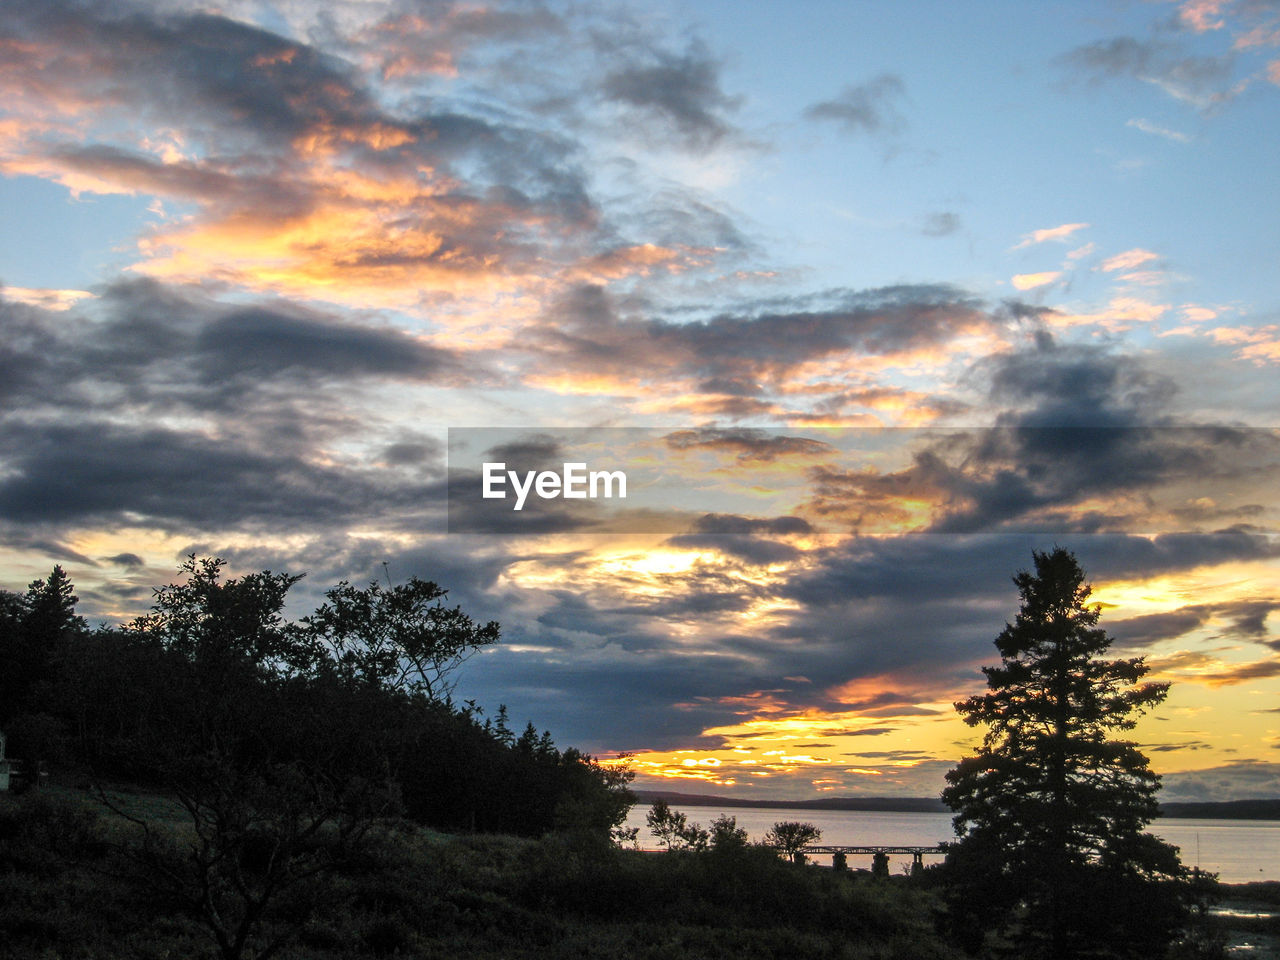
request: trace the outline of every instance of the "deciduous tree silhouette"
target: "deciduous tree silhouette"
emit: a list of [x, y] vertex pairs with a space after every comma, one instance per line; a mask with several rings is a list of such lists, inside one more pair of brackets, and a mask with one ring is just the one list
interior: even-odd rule
[[237, 768], [218, 755], [188, 758], [169, 770], [173, 795], [191, 820], [184, 840], [120, 809], [105, 793], [100, 794], [108, 806], [137, 826], [141, 835], [121, 849], [127, 877], [161, 905], [187, 912], [207, 929], [224, 960], [238, 960], [249, 953], [258, 960], [273, 956], [333, 894], [323, 880], [361, 854], [371, 833], [381, 833], [395, 807], [395, 798], [384, 789], [354, 777], [339, 785], [298, 765], [267, 764], [252, 772]]
[[705, 851], [710, 839], [708, 832], [697, 823], [690, 824], [686, 814], [671, 810], [665, 800], [655, 799], [646, 818], [646, 823], [655, 836], [670, 850], [692, 849]]
[[384, 590], [376, 580], [363, 590], [344, 581], [324, 594], [328, 601], [304, 622], [321, 645], [331, 650], [333, 666], [346, 681], [370, 684], [447, 703], [456, 682], [455, 670], [481, 647], [497, 642], [501, 633], [497, 622], [479, 625], [458, 607], [447, 607], [441, 602], [448, 592], [434, 583], [413, 577], [408, 582]]
[[1156, 957], [1173, 938], [1182, 922], [1189, 889], [1176, 849], [1143, 831], [1156, 816], [1159, 779], [1135, 744], [1109, 735], [1132, 728], [1140, 714], [1165, 700], [1168, 684], [1140, 682], [1148, 670], [1142, 659], [1103, 660], [1112, 641], [1098, 625], [1100, 609], [1087, 603], [1091, 590], [1075, 557], [1063, 548], [1034, 555], [1035, 573], [1022, 572], [1013, 578], [1021, 594], [1021, 610], [995, 640], [1002, 663], [984, 669], [989, 691], [955, 705], [968, 724], [988, 727], [979, 754], [965, 759], [949, 774], [942, 798], [955, 812], [956, 842], [947, 858], [955, 928], [971, 950], [988, 940], [1005, 943], [1019, 958]]
[[795, 859], [796, 854], [804, 847], [819, 840], [821, 836], [821, 830], [811, 823], [790, 821], [776, 822], [765, 835], [764, 844], [776, 849], [788, 859]]
[[749, 836], [747, 830], [737, 825], [736, 817], [722, 814], [711, 822], [710, 831], [710, 845], [712, 850], [721, 854], [731, 854], [740, 852], [746, 849], [749, 843]]

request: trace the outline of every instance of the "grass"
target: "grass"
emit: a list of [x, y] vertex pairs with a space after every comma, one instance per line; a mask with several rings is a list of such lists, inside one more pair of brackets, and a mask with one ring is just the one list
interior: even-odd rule
[[[887, 884], [784, 863], [763, 850], [743, 850], [731, 858], [619, 850], [593, 837], [555, 835], [537, 841], [503, 836], [450, 836], [402, 824], [317, 884], [282, 902], [263, 932], [287, 930], [290, 936], [276, 956], [287, 960], [392, 957], [567, 960], [571, 958], [725, 958], [816, 958], [820, 960], [947, 960], [960, 957], [932, 933], [930, 894], [899, 877]], [[137, 826], [106, 809], [87, 791], [58, 786], [16, 798], [0, 796], [0, 958], [118, 958], [217, 957], [217, 947], [197, 918], [161, 901], [132, 878], [125, 852], [136, 840]], [[178, 808], [160, 796], [118, 788], [109, 791], [112, 803], [180, 841], [186, 833]]]
[[[933, 924], [939, 906], [928, 880], [896, 876], [885, 880], [783, 862], [766, 850], [748, 848], [729, 853], [644, 853], [619, 849], [592, 836], [560, 834], [537, 840], [485, 835], [453, 836], [398, 823], [337, 869], [278, 898], [251, 947], [284, 933], [277, 959], [314, 960], [409, 957], [445, 960], [569, 960], [573, 958], [648, 960], [959, 960], [964, 954], [941, 939]], [[63, 786], [0, 800], [0, 959], [95, 960], [218, 957], [217, 946], [197, 916], [159, 898], [139, 881], [127, 854], [139, 835], [137, 825], [105, 808], [89, 791]], [[1229, 937], [1266, 941], [1280, 932], [1276, 917], [1208, 916], [1199, 947], [1184, 946], [1179, 957], [1218, 957]], [[161, 796], [119, 787], [109, 791], [112, 804], [180, 843], [190, 832], [179, 807]], [[1280, 883], [1223, 886], [1224, 907], [1280, 907]]]

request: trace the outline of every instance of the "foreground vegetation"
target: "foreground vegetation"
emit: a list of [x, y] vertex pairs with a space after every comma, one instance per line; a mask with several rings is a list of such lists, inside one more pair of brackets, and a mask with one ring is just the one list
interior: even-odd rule
[[[553, 833], [539, 839], [509, 836], [443, 834], [403, 821], [387, 821], [341, 866], [290, 889], [245, 946], [244, 956], [308, 959], [408, 957], [488, 960], [534, 958], [726, 958], [830, 958], [834, 960], [959, 960], [966, 955], [937, 932], [942, 902], [938, 872], [882, 879], [785, 862], [770, 850], [743, 844], [669, 853], [640, 853], [581, 832]], [[56, 785], [18, 797], [0, 794], [0, 959], [135, 960], [212, 957], [218, 953], [198, 912], [176, 899], [157, 899], [155, 885], [137, 869], [143, 821], [151, 831], [178, 840], [191, 837], [183, 807], [170, 797], [118, 788], [105, 792], [116, 814], [83, 788]], [[1276, 917], [1232, 918], [1207, 914], [1170, 958], [1219, 957], [1229, 937], [1280, 935]], [[1280, 883], [1218, 888], [1226, 903], [1280, 905]]]
[[[245, 956], [293, 958], [545, 958], [846, 958], [850, 960], [942, 960], [961, 957], [933, 932], [934, 896], [929, 890], [902, 877], [888, 882], [786, 863], [770, 850], [750, 846], [655, 854], [620, 848], [595, 834], [563, 831], [537, 839], [490, 835], [445, 835], [403, 822], [388, 823], [338, 868], [292, 888], [246, 946]], [[142, 819], [154, 831], [182, 838], [188, 829], [179, 804], [155, 795], [108, 791], [110, 801], [134, 820], [105, 810], [86, 791], [52, 788], [0, 800], [0, 957], [121, 958], [207, 957], [214, 954], [207, 928], [195, 911], [177, 900], [157, 900], [153, 883], [136, 870]]]

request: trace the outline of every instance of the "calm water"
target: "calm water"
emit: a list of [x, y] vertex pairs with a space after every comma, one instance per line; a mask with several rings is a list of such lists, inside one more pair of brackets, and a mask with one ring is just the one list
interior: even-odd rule
[[[933, 845], [953, 838], [950, 814], [841, 811], [753, 808], [681, 807], [677, 804], [672, 806], [705, 827], [720, 814], [735, 817], [739, 826], [747, 830], [752, 840], [760, 840], [775, 822], [788, 819], [811, 822], [823, 831], [820, 843], [836, 845]], [[1221, 881], [1233, 883], [1280, 879], [1280, 821], [1240, 821], [1173, 819], [1156, 820], [1149, 831], [1180, 847], [1184, 864], [1219, 873]], [[660, 846], [644, 825], [649, 806], [637, 805], [631, 811], [626, 825], [640, 828], [640, 846], [647, 849]], [[910, 856], [891, 857], [890, 869], [896, 873], [910, 866]], [[870, 857], [850, 856], [851, 868], [870, 868]], [[936, 857], [926, 857], [926, 863], [938, 861]]]

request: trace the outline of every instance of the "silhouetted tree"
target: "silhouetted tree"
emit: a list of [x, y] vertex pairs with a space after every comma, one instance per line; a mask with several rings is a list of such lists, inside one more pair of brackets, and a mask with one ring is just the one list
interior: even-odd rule
[[328, 602], [304, 621], [317, 641], [332, 653], [334, 668], [345, 681], [373, 685], [445, 702], [451, 698], [457, 668], [481, 647], [496, 642], [501, 632], [497, 621], [479, 625], [458, 607], [446, 607], [441, 601], [448, 592], [432, 582], [412, 577], [408, 582], [385, 590], [375, 581], [362, 590], [345, 581], [325, 593]]
[[717, 853], [726, 854], [732, 854], [746, 849], [748, 845], [748, 833], [746, 829], [738, 827], [736, 818], [728, 815], [722, 815], [712, 820], [710, 827], [710, 848]]
[[155, 589], [151, 612], [132, 621], [125, 629], [146, 635], [195, 665], [203, 681], [221, 684], [230, 674], [245, 673], [258, 681], [288, 675], [310, 664], [314, 652], [295, 626], [285, 621], [282, 612], [287, 592], [302, 576], [264, 572], [223, 580], [221, 574], [225, 561], [219, 558], [198, 558], [192, 553], [182, 565], [187, 580]]
[[131, 816], [143, 834], [124, 851], [135, 867], [128, 875], [159, 900], [187, 911], [207, 929], [225, 960], [236, 960], [248, 952], [261, 959], [277, 951], [319, 906], [326, 890], [321, 878], [343, 866], [369, 833], [398, 811], [398, 794], [374, 745], [392, 714], [372, 697], [356, 698], [327, 681], [309, 633], [282, 616], [286, 593], [301, 577], [263, 572], [223, 580], [221, 559], [197, 559], [193, 554], [182, 566], [186, 579], [157, 589], [151, 613], [133, 620], [121, 635], [159, 653], [166, 687], [141, 740], [151, 775], [174, 795], [189, 819], [189, 829], [178, 837]]
[[43, 712], [47, 709], [51, 685], [56, 682], [76, 639], [88, 632], [85, 620], [75, 614], [76, 597], [69, 577], [60, 565], [55, 565], [47, 578], [31, 581], [25, 594], [0, 593], [0, 723], [27, 712]]
[[258, 960], [265, 960], [285, 945], [331, 894], [323, 879], [361, 855], [372, 832], [383, 833], [386, 816], [396, 811], [395, 793], [353, 777], [340, 785], [294, 764], [267, 764], [249, 772], [227, 762], [226, 757], [210, 754], [173, 763], [168, 773], [173, 794], [190, 819], [190, 833], [180, 837], [125, 812], [102, 794], [105, 803], [136, 826], [141, 834], [122, 849], [126, 876], [161, 904], [178, 909], [196, 919], [211, 935], [223, 960], [238, 960], [248, 952]]
[[981, 750], [949, 772], [942, 798], [954, 811], [958, 840], [948, 854], [953, 924], [967, 947], [975, 949], [989, 930], [1005, 939], [1019, 958], [1146, 957], [1158, 955], [1174, 936], [1183, 917], [1188, 885], [1175, 848], [1142, 831], [1157, 814], [1158, 778], [1134, 743], [1110, 738], [1111, 732], [1132, 729], [1138, 715], [1166, 699], [1167, 683], [1139, 683], [1148, 670], [1142, 659], [1103, 660], [1111, 641], [1098, 625], [1100, 607], [1087, 604], [1091, 591], [1073, 554], [1060, 547], [1049, 553], [1034, 552], [1035, 573], [1022, 572], [1013, 578], [1022, 598], [1019, 613], [995, 640], [1002, 663], [984, 668], [989, 692], [955, 704], [967, 723], [987, 726]]
[[811, 823], [790, 821], [776, 822], [765, 835], [764, 844], [777, 850], [789, 859], [794, 859], [796, 854], [805, 846], [816, 842], [821, 836], [821, 830]]
[[697, 823], [690, 824], [686, 814], [671, 810], [666, 801], [660, 798], [653, 801], [650, 811], [646, 816], [646, 823], [651, 831], [669, 851], [685, 849], [702, 850], [706, 848], [709, 841], [709, 833]]

